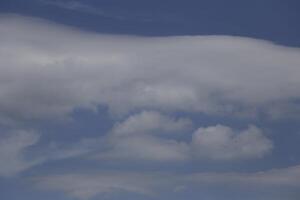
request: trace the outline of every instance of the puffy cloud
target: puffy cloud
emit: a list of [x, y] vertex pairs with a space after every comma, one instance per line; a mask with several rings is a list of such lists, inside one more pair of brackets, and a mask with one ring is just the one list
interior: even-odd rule
[[[261, 158], [270, 153], [273, 148], [273, 144], [271, 140], [264, 136], [261, 129], [251, 125], [246, 130], [233, 130], [232, 128], [222, 125], [198, 128], [193, 134], [186, 133], [190, 128], [191, 122], [187, 119], [181, 118], [177, 119], [169, 117], [153, 111], [146, 111], [130, 116], [125, 120], [116, 124], [106, 138], [108, 146], [107, 151], [101, 151], [97, 157], [103, 159], [132, 160], [169, 161], [181, 161], [195, 159], [226, 160], [235, 160]], [[186, 132], [185, 138], [192, 137], [190, 143], [188, 139], [183, 139], [177, 136], [176, 132]]]
[[115, 138], [109, 143], [113, 146], [109, 150], [105, 152], [101, 152], [97, 157], [101, 159], [122, 160], [131, 160], [154, 161], [166, 162], [175, 161], [183, 161], [189, 159], [189, 147], [186, 143], [177, 141], [172, 139], [165, 139], [157, 137], [149, 136], [138, 136], [122, 138]]
[[[132, 161], [165, 162], [187, 162], [199, 159], [224, 160], [234, 160], [260, 158], [264, 156], [272, 150], [272, 142], [262, 134], [261, 130], [253, 126], [240, 132], [234, 130], [229, 127], [218, 125], [211, 127], [197, 129], [194, 133], [188, 135], [192, 135], [192, 141], [182, 140], [175, 135], [170, 133], [160, 135], [166, 131], [185, 131], [189, 130], [190, 126], [189, 120], [180, 118], [176, 119], [154, 112], [147, 111], [129, 117], [122, 122], [118, 123], [114, 127], [106, 136], [95, 138], [84, 139], [71, 143], [67, 144], [51, 142], [49, 144], [37, 147], [39, 150], [30, 159], [25, 156], [27, 148], [38, 143], [39, 136], [35, 132], [29, 131], [13, 131], [0, 137], [0, 159], [3, 161], [0, 168], [0, 176], [11, 176], [39, 164], [67, 158], [89, 155], [87, 158], [91, 158], [99, 160], [119, 161], [124, 162]], [[158, 119], [165, 123], [160, 124]], [[136, 123], [141, 124], [135, 128]]]
[[[98, 195], [101, 196], [112, 193], [125, 191], [132, 193], [137, 193], [145, 195], [150, 195], [164, 192], [168, 190], [180, 192], [186, 188], [191, 187], [199, 189], [203, 187], [207, 189], [207, 186], [228, 185], [227, 190], [233, 192], [237, 189], [252, 192], [259, 191], [263, 187], [266, 193], [273, 190], [272, 194], [267, 195], [272, 197], [274, 194], [274, 189], [277, 188], [275, 194], [280, 194], [283, 189], [290, 188], [299, 189], [300, 183], [300, 166], [295, 166], [287, 168], [266, 170], [266, 171], [244, 173], [230, 172], [221, 172], [217, 173], [211, 172], [207, 172], [180, 174], [180, 173], [175, 174], [163, 172], [161, 173], [148, 173], [112, 171], [103, 171], [85, 174], [81, 173], [71, 173], [60, 175], [51, 175], [34, 178], [37, 186], [44, 189], [57, 190], [63, 191], [72, 196], [82, 199], [88, 199]], [[179, 187], [181, 190], [177, 191]]]
[[[107, 143], [111, 146], [107, 152], [100, 152], [99, 158], [124, 160], [137, 160], [160, 161], [181, 161], [187, 159], [189, 154], [189, 147], [186, 143], [177, 141], [171, 138], [176, 137], [176, 133], [178, 133], [189, 130], [191, 126], [191, 121], [184, 118], [180, 118], [176, 119], [153, 111], [143, 111], [143, 112], [130, 116], [122, 122], [116, 124], [108, 135]], [[164, 135], [170, 136], [166, 138], [160, 137]]]
[[158, 112], [150, 111], [143, 111], [143, 112], [131, 116], [127, 119], [121, 123], [117, 123], [113, 128], [112, 133], [116, 136], [132, 135], [141, 134], [154, 134], [169, 133], [173, 134], [177, 132], [181, 132], [186, 130], [190, 128], [192, 124], [191, 120], [184, 118], [174, 119], [170, 117], [163, 115]]
[[[278, 115], [282, 112], [286, 114], [284, 108], [272, 110], [280, 105], [284, 105], [300, 97], [300, 68], [300, 52], [298, 48], [285, 47], [260, 40], [238, 37], [220, 36], [152, 37], [154, 38], [119, 36], [111, 36], [84, 32], [36, 19], [6, 15], [0, 17], [0, 81], [0, 118], [2, 122], [9, 122], [17, 120], [64, 117], [78, 107], [94, 109], [99, 105], [108, 106], [112, 113], [120, 114], [139, 109], [156, 109], [166, 111], [176, 111], [199, 112], [218, 114], [247, 114], [259, 111]], [[289, 110], [293, 110], [289, 105]]]
[[219, 125], [213, 127], [201, 128], [197, 129], [194, 133], [187, 133], [187, 137], [192, 136], [192, 141], [184, 140], [180, 139], [177, 134], [171, 134], [177, 132], [190, 131], [190, 120], [183, 118], [174, 118], [151, 111], [145, 111], [129, 117], [122, 122], [117, 123], [107, 135], [95, 138], [83, 139], [76, 142], [66, 144], [51, 142], [49, 144], [37, 147], [39, 150], [29, 160], [24, 157], [25, 150], [32, 145], [36, 144], [39, 137], [35, 132], [17, 131], [13, 132], [2, 137], [0, 144], [0, 159], [4, 161], [0, 168], [0, 175], [5, 176], [13, 175], [25, 170], [37, 164], [68, 158], [81, 156], [86, 154], [90, 158], [103, 160], [127, 162], [127, 161], [170, 162], [188, 162], [197, 159], [226, 160], [234, 160], [258, 158], [263, 157], [272, 150], [272, 142], [263, 135], [260, 129], [251, 126], [247, 129], [240, 132], [232, 130], [230, 127]]
[[264, 136], [261, 131], [261, 130], [254, 126], [249, 126], [249, 128], [240, 132], [235, 131], [229, 127], [221, 125], [218, 125], [205, 128], [200, 128], [194, 133], [192, 145], [193, 145], [194, 153], [197, 157], [203, 158], [207, 158], [215, 160], [230, 160], [239, 159], [260, 158], [262, 157], [271, 151], [273, 147], [272, 141]]
[[34, 165], [40, 162], [39, 160], [32, 160], [26, 159], [25, 154], [26, 149], [31, 146], [37, 143], [39, 136], [33, 131], [16, 130], [2, 135], [0, 135], [0, 158], [1, 162], [0, 169], [0, 176], [10, 176], [29, 168]]

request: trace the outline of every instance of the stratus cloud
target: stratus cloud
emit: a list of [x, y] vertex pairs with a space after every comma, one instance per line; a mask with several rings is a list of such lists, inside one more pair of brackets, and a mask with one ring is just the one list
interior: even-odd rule
[[[75, 174], [53, 175], [35, 178], [34, 180], [37, 184], [39, 188], [46, 189], [62, 190], [72, 196], [82, 199], [88, 199], [94, 197], [98, 195], [103, 195], [112, 193], [123, 192], [128, 192], [141, 194], [146, 195], [151, 195], [161, 187], [170, 185], [168, 179], [162, 180], [164, 179], [159, 178], [160, 174], [152, 173], [123, 172], [117, 171], [101, 171], [96, 173], [84, 174]], [[163, 175], [166, 177], [169, 175]]]
[[279, 169], [274, 169], [270, 170], [251, 173], [238, 173], [234, 172], [230, 173], [210, 173], [212, 172], [204, 173], [196, 173], [186, 177], [189, 180], [193, 182], [203, 183], [210, 184], [231, 184], [235, 185], [254, 186], [266, 186], [273, 187], [271, 186], [290, 187], [300, 187], [300, 166], [296, 165], [291, 167]]
[[207, 158], [215, 160], [227, 160], [256, 158], [260, 158], [268, 154], [272, 150], [273, 146], [272, 141], [264, 136], [261, 130], [254, 126], [249, 126], [249, 128], [243, 131], [238, 132], [233, 130], [229, 127], [221, 125], [218, 125], [205, 128], [200, 128], [194, 133], [192, 145], [196, 156], [202, 158]]
[[1, 160], [0, 169], [0, 176], [11, 176], [22, 171], [31, 167], [40, 162], [37, 160], [30, 160], [25, 158], [25, 150], [29, 147], [37, 142], [39, 138], [38, 134], [32, 131], [16, 130], [5, 134], [0, 134], [0, 162]]
[[[72, 173], [60, 175], [50, 175], [42, 177], [38, 177], [34, 179], [38, 187], [45, 189], [56, 190], [61, 190], [72, 196], [82, 199], [88, 199], [98, 195], [101, 196], [118, 191], [123, 191], [147, 195], [156, 194], [168, 190], [177, 191], [177, 188], [194, 187], [198, 188], [210, 186], [214, 186], [227, 184], [232, 187], [226, 190], [234, 190], [241, 187], [252, 192], [258, 190], [262, 187], [268, 192], [280, 187], [281, 189], [288, 188], [293, 188], [297, 190], [300, 186], [300, 166], [295, 166], [287, 168], [248, 173], [237, 173], [219, 172], [221, 173], [206, 172], [183, 174], [159, 173], [145, 173], [131, 172], [109, 171], [103, 171], [86, 174], [80, 174]], [[281, 193], [279, 189], [277, 193]]]
[[286, 113], [283, 105], [297, 105], [288, 103], [300, 97], [300, 51], [296, 48], [285, 47], [260, 40], [239, 37], [217, 36], [156, 37], [152, 38], [120, 36], [110, 36], [93, 33], [89, 33], [30, 18], [11, 16], [0, 16], [0, 98], [0, 118], [3, 123], [15, 120], [48, 118], [53, 117], [63, 117], [79, 107], [93, 109], [100, 105], [108, 106], [112, 113], [120, 114], [139, 109], [158, 109], [171, 112], [176, 111], [199, 112], [219, 114], [246, 114], [258, 112], [275, 113], [277, 117], [282, 112]]

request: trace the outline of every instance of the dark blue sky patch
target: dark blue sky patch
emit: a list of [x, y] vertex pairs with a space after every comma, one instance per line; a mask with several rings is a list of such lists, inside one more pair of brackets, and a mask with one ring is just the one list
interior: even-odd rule
[[300, 16], [298, 11], [300, 6], [299, 1], [293, 0], [266, 0], [262, 1], [256, 0], [250, 1], [228, 0], [230, 1], [206, 0], [192, 0], [184, 1], [180, 0], [148, 1], [132, 0], [124, 1], [120, 0], [108, 1], [67, 1], [45, 0], [24, 1], [18, 0], [3, 0], [0, 4], [0, 12], [11, 12], [26, 15], [44, 18], [52, 21], [102, 33], [140, 35], [154, 36], [173, 35], [230, 35], [243, 36], [264, 39], [291, 46], [299, 46], [300, 42], [299, 38], [300, 30], [298, 23]]

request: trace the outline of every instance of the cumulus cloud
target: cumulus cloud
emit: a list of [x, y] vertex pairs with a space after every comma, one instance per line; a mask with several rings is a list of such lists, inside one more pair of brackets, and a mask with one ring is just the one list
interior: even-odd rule
[[39, 139], [38, 134], [32, 131], [17, 130], [4, 134], [0, 134], [0, 162], [1, 160], [0, 169], [0, 176], [11, 176], [22, 171], [40, 162], [37, 160], [32, 160], [26, 159], [25, 154], [26, 149], [31, 146], [37, 143]]
[[[99, 158], [124, 160], [138, 160], [161, 161], [181, 161], [187, 159], [189, 152], [189, 146], [183, 142], [179, 142], [172, 138], [176, 137], [176, 133], [178, 133], [189, 130], [191, 126], [191, 122], [189, 119], [181, 118], [176, 119], [153, 111], [143, 111], [143, 112], [130, 116], [123, 121], [116, 124], [108, 135], [107, 143], [111, 146], [107, 152], [100, 152]], [[164, 135], [170, 136], [166, 138], [160, 137]]]
[[[97, 157], [103, 159], [131, 160], [170, 161], [185, 161], [193, 159], [228, 160], [236, 160], [261, 158], [267, 155], [273, 149], [273, 145], [272, 141], [263, 135], [262, 130], [252, 125], [244, 130], [235, 130], [229, 127], [223, 125], [219, 125], [207, 127], [201, 127], [192, 133], [189, 131], [191, 123], [190, 120], [183, 118], [176, 119], [161, 114], [157, 112], [149, 111], [146, 111], [130, 116], [123, 121], [116, 124], [106, 138], [108, 146], [107, 151], [101, 151]], [[177, 131], [186, 133], [185, 138], [191, 137], [191, 141], [188, 139], [181, 139], [175, 134]]]
[[[267, 138], [262, 134], [261, 130], [254, 126], [249, 126], [248, 129], [241, 131], [234, 130], [229, 127], [221, 125], [197, 129], [194, 133], [187, 133], [187, 137], [191, 136], [191, 142], [177, 138], [177, 135], [166, 132], [168, 137], [165, 137], [164, 131], [169, 131], [176, 127], [181, 127], [180, 131], [187, 131], [190, 127], [185, 125], [190, 125], [189, 120], [171, 118], [156, 112], [147, 111], [132, 116], [121, 122], [116, 124], [112, 130], [106, 136], [94, 138], [84, 139], [69, 144], [52, 142], [46, 145], [38, 146], [39, 151], [29, 158], [25, 156], [26, 150], [31, 146], [37, 144], [39, 139], [39, 135], [32, 131], [13, 131], [8, 134], [3, 134], [0, 139], [0, 159], [2, 160], [0, 168], [0, 176], [11, 176], [28, 169], [38, 164], [43, 164], [47, 162], [86, 155], [90, 158], [105, 161], [111, 161], [126, 162], [130, 161], [151, 162], [188, 162], [199, 159], [220, 160], [235, 160], [261, 158], [269, 153], [273, 149], [272, 141]], [[157, 119], [162, 119], [162, 122], [169, 122], [162, 124], [158, 123]], [[136, 123], [140, 124], [136, 130], [134, 124]], [[154, 115], [156, 123], [152, 123]]]
[[[76, 108], [82, 108], [95, 109], [100, 105], [108, 106], [111, 112], [118, 115], [141, 109], [157, 109], [169, 112], [181, 111], [192, 112], [201, 112], [209, 114], [249, 114], [257, 111], [269, 113], [280, 105], [299, 98], [300, 75], [300, 52], [298, 48], [290, 48], [255, 39], [226, 36], [155, 37], [151, 38], [122, 36], [111, 36], [85, 32], [36, 19], [6, 15], [1, 15], [0, 20], [0, 81], [0, 118], [3, 123], [18, 120], [63, 117], [70, 113]], [[283, 111], [284, 107], [276, 110], [276, 117]]]
[[215, 160], [230, 160], [239, 159], [260, 158], [268, 154], [272, 150], [273, 146], [272, 141], [264, 136], [261, 130], [254, 126], [249, 126], [249, 128], [240, 132], [235, 131], [229, 127], [221, 125], [218, 125], [205, 128], [200, 128], [194, 133], [193, 138], [192, 145], [195, 153], [197, 157], [203, 158], [207, 158]]
[[[272, 150], [272, 142], [262, 134], [261, 130], [254, 126], [242, 131], [234, 130], [229, 127], [218, 125], [210, 127], [197, 129], [194, 133], [191, 133], [190, 120], [183, 118], [174, 118], [152, 111], [143, 111], [143, 112], [130, 116], [122, 122], [117, 123], [107, 135], [100, 137], [84, 139], [67, 144], [63, 143], [51, 142], [38, 147], [39, 151], [29, 158], [25, 158], [26, 149], [32, 145], [37, 144], [39, 137], [34, 131], [13, 131], [8, 134], [2, 134], [0, 142], [0, 159], [3, 161], [0, 168], [0, 176], [11, 176], [37, 165], [52, 161], [86, 155], [90, 155], [86, 158], [91, 158], [95, 159], [126, 162], [130, 161], [153, 162], [187, 162], [199, 159], [224, 160], [234, 160], [260, 158], [266, 155]], [[178, 137], [177, 131], [187, 134], [185, 138], [191, 137], [191, 141]]]
[[41, 177], [36, 177], [35, 181], [38, 186], [44, 189], [57, 190], [63, 191], [72, 196], [82, 199], [88, 199], [98, 195], [100, 196], [119, 191], [124, 191], [132, 193], [137, 193], [147, 195], [157, 194], [167, 190], [175, 192], [180, 188], [192, 187], [199, 189], [204, 186], [214, 186], [227, 184], [232, 187], [226, 190], [234, 190], [242, 187], [246, 190], [253, 192], [258, 190], [262, 187], [268, 191], [273, 190], [278, 187], [282, 188], [299, 188], [300, 184], [300, 166], [293, 166], [293, 167], [256, 172], [247, 173], [225, 172], [213, 173], [215, 172], [206, 172], [182, 174], [161, 173], [145, 173], [133, 172], [105, 171], [95, 172], [92, 174], [80, 174], [72, 173], [61, 175], [52, 175]]
[[116, 136], [132, 135], [143, 134], [147, 133], [148, 134], [156, 134], [169, 133], [173, 134], [177, 132], [181, 132], [186, 130], [190, 128], [192, 124], [191, 120], [184, 118], [175, 119], [168, 116], [163, 115], [158, 112], [150, 111], [143, 111], [143, 112], [133, 115], [121, 123], [117, 123], [113, 128], [112, 133]]
[[189, 155], [189, 147], [186, 143], [177, 141], [172, 139], [164, 139], [157, 137], [142, 135], [144, 136], [138, 136], [122, 138], [116, 138], [112, 141], [110, 141], [111, 145], [112, 145], [111, 149], [105, 152], [100, 152], [100, 156], [96, 156], [101, 159], [133, 160], [152, 161], [162, 161], [166, 162], [175, 161], [182, 161], [187, 159]]

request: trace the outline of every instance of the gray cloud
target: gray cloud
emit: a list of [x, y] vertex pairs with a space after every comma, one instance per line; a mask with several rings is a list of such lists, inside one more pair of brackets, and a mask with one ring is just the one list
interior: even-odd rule
[[229, 127], [221, 125], [218, 125], [205, 128], [200, 128], [194, 133], [192, 145], [196, 156], [202, 158], [206, 158], [216, 160], [227, 160], [256, 158], [260, 158], [271, 152], [273, 145], [271, 140], [267, 138], [263, 135], [261, 130], [254, 126], [249, 126], [249, 128], [245, 130], [238, 132], [233, 130]]
[[[185, 142], [181, 142], [174, 140], [181, 132], [189, 130], [191, 127], [191, 122], [189, 119], [181, 118], [177, 119], [152, 111], [143, 111], [143, 112], [130, 116], [123, 121], [116, 124], [108, 135], [107, 139], [107, 143], [110, 146], [108, 151], [104, 152], [100, 152], [97, 158], [103, 159], [132, 160], [165, 161], [182, 161], [187, 159], [189, 154], [189, 147]], [[162, 138], [161, 135], [169, 136], [169, 138]]]
[[158, 112], [150, 111], [145, 111], [131, 116], [121, 123], [117, 123], [113, 128], [112, 133], [115, 136], [124, 136], [142, 134], [148, 133], [149, 134], [158, 134], [167, 133], [174, 134], [177, 132], [181, 132], [191, 128], [192, 124], [191, 120], [184, 118], [175, 119], [168, 116], [163, 115]]
[[[300, 60], [299, 49], [280, 46], [265, 41], [246, 38], [225, 36], [196, 36], [151, 38], [120, 36], [111, 36], [89, 33], [53, 24], [40, 20], [6, 15], [1, 17], [0, 22], [1, 45], [0, 50], [0, 76], [1, 80], [0, 91], [0, 118], [2, 122], [11, 122], [16, 120], [50, 118], [60, 118], [66, 116], [76, 108], [96, 109], [98, 105], [108, 106], [111, 112], [118, 115], [138, 109], [157, 109], [169, 112], [179, 111], [198, 112], [213, 114], [251, 115], [257, 111], [271, 114], [275, 112], [277, 117], [282, 113], [286, 114], [285, 107], [295, 111], [291, 107], [296, 104], [289, 104], [290, 100], [298, 99], [300, 95], [299, 88], [300, 84], [299, 71]], [[282, 104], [291, 106], [280, 106]]]
[[[47, 144], [39, 145], [40, 138], [40, 134], [35, 131], [31, 130], [23, 130], [19, 129], [0, 133], [0, 176], [7, 177], [15, 176], [16, 175], [33, 167], [53, 161], [69, 158], [76, 157], [95, 151], [102, 141], [97, 138], [89, 139], [83, 139], [77, 142], [68, 144], [62, 143], [51, 142]], [[34, 155], [30, 148], [34, 146], [36, 147]]]
[[212, 172], [204, 173], [193, 174], [186, 178], [191, 181], [196, 183], [217, 184], [229, 184], [233, 185], [256, 186], [266, 186], [273, 187], [271, 186], [294, 187], [299, 187], [300, 183], [299, 179], [300, 175], [300, 166], [296, 165], [291, 167], [279, 169], [273, 169], [269, 170], [250, 173], [239, 173], [235, 172], [229, 173], [210, 173]]
[[38, 139], [39, 139], [39, 135], [32, 131], [19, 130], [15, 130], [5, 134], [0, 134], [0, 159], [1, 163], [0, 168], [0, 176], [11, 176], [31, 167], [36, 164], [40, 162], [39, 160], [32, 160], [26, 159], [25, 154], [26, 149], [31, 146], [37, 143]]
[[0, 139], [0, 160], [2, 160], [0, 168], [0, 176], [12, 176], [37, 165], [64, 159], [77, 157], [87, 155], [82, 160], [87, 159], [100, 160], [101, 162], [110, 161], [129, 162], [127, 161], [152, 162], [166, 162], [170, 163], [175, 162], [188, 162], [199, 159], [220, 160], [237, 160], [261, 158], [271, 152], [273, 146], [272, 141], [265, 137], [257, 127], [251, 126], [247, 130], [238, 131], [222, 125], [218, 125], [210, 127], [200, 128], [193, 133], [186, 133], [188, 137], [192, 137], [191, 141], [179, 140], [177, 130], [190, 132], [190, 124], [189, 120], [181, 118], [177, 119], [160, 114], [157, 112], [147, 111], [131, 116], [122, 122], [117, 123], [108, 134], [102, 137], [82, 139], [76, 142], [66, 143], [49, 142], [47, 145], [39, 146], [39, 150], [33, 156], [26, 158], [26, 150], [33, 145], [37, 145], [39, 140], [39, 135], [33, 131], [15, 130], [2, 135]]
[[[234, 160], [262, 158], [272, 151], [273, 147], [272, 141], [263, 135], [262, 130], [252, 125], [244, 130], [234, 130], [231, 128], [223, 125], [219, 125], [207, 127], [200, 127], [191, 134], [190, 126], [191, 122], [187, 119], [176, 119], [151, 111], [143, 112], [130, 116], [123, 121], [116, 124], [106, 138], [106, 144], [109, 146], [107, 151], [101, 151], [96, 157], [100, 159], [125, 160], [131, 160], [168, 161], [185, 161], [197, 159], [221, 160]], [[185, 132], [185, 138], [190, 138], [190, 140], [183, 140], [178, 138], [179, 132]]]
[[147, 135], [143, 135], [141, 136], [137, 136], [121, 138], [115, 138], [109, 141], [112, 146], [108, 151], [104, 152], [100, 152], [97, 157], [98, 159], [123, 160], [160, 161], [164, 162], [179, 161], [183, 161], [189, 158], [189, 146], [184, 142], [179, 142], [175, 140], [171, 139], [164, 139]]
[[53, 175], [46, 176], [42, 177], [37, 177], [33, 180], [38, 184], [38, 188], [47, 189], [61, 190], [75, 197], [82, 199], [88, 199], [94, 197], [98, 195], [106, 195], [111, 193], [124, 192], [128, 192], [141, 194], [146, 195], [153, 195], [156, 190], [163, 186], [167, 186], [168, 188], [170, 182], [166, 178], [166, 180], [159, 178], [160, 173], [144, 173], [130, 172], [108, 171], [101, 171], [96, 173], [84, 174], [75, 174]]
[[[188, 187], [199, 188], [203, 186], [212, 186], [228, 184], [230, 185], [232, 190], [242, 187], [246, 190], [253, 192], [262, 187], [267, 191], [272, 191], [275, 187], [286, 188], [299, 188], [300, 182], [299, 183], [300, 166], [288, 167], [290, 168], [274, 169], [265, 171], [248, 173], [233, 173], [225, 172], [219, 173], [207, 172], [183, 174], [161, 173], [148, 173], [130, 172], [108, 171], [103, 171], [86, 174], [77, 174], [51, 175], [42, 177], [38, 177], [34, 179], [39, 188], [54, 190], [61, 190], [72, 196], [83, 199], [88, 199], [97, 196], [97, 195], [102, 196], [113, 192], [122, 191], [147, 195], [157, 194], [167, 190], [175, 192], [180, 188], [183, 190]], [[280, 195], [280, 188], [278, 192]]]

